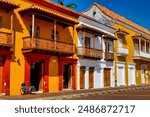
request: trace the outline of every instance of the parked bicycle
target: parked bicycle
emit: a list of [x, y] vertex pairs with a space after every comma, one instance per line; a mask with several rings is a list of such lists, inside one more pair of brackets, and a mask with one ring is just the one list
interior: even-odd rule
[[35, 94], [36, 92], [36, 88], [35, 87], [31, 85], [30, 87], [27, 87], [24, 82], [22, 84], [21, 82], [21, 87], [20, 92], [22, 95], [29, 94]]

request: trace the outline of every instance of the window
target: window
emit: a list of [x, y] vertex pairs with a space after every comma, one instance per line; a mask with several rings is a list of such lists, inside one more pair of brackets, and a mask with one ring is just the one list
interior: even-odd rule
[[[34, 32], [35, 30], [34, 35], [35, 37], [39, 37], [40, 35], [40, 26], [35, 26], [34, 29], [35, 27]], [[32, 25], [30, 25], [30, 36], [32, 36]]]
[[2, 16], [0, 16], [0, 28], [2, 28]]
[[[56, 39], [58, 42], [59, 38], [59, 34], [57, 30], [56, 32]], [[51, 37], [52, 40], [54, 40], [54, 30], [52, 30]]]
[[93, 17], [95, 17], [96, 13], [96, 11], [93, 11]]
[[90, 38], [89, 37], [85, 37], [85, 46], [86, 48], [90, 48]]

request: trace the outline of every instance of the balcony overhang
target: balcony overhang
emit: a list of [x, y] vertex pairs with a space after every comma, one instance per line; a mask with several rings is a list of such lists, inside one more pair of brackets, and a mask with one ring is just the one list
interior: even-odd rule
[[86, 30], [84, 31], [89, 32], [96, 33], [98, 35], [102, 35], [106, 34], [102, 31], [92, 27], [82, 24], [80, 24], [77, 28], [78, 31], [83, 30], [81, 31]]
[[109, 34], [107, 34], [103, 36], [103, 38], [113, 40], [117, 40], [117, 38]]
[[29, 0], [29, 1], [34, 3], [35, 5], [35, 3], [40, 5], [54, 10], [58, 12], [63, 13], [78, 19], [81, 14], [67, 7], [54, 2], [51, 0]]
[[143, 39], [146, 40], [150, 40], [150, 37], [147, 37], [143, 35], [135, 35], [131, 37], [135, 40]]
[[29, 7], [19, 11], [20, 14], [24, 16], [25, 15], [29, 15], [29, 16], [33, 14], [36, 15], [37, 18], [48, 21], [50, 20], [54, 20], [55, 19], [59, 22], [70, 25], [78, 24], [79, 23], [77, 19], [75, 19], [68, 17], [65, 16], [57, 13], [53, 11], [44, 9], [34, 5], [30, 5]]
[[11, 11], [19, 7], [20, 6], [15, 3], [9, 0], [0, 0], [0, 9], [3, 9], [9, 12], [10, 11]]
[[113, 36], [109, 34], [95, 28], [88, 26], [84, 24], [80, 24], [76, 29], [79, 31], [83, 31], [83, 30], [87, 32], [95, 33], [97, 35], [103, 35], [104, 38], [107, 38], [115, 40], [117, 39]]
[[134, 55], [133, 60], [146, 61], [150, 62], [150, 58], [148, 58], [140, 56], [135, 56]]
[[129, 33], [121, 29], [118, 29], [116, 32], [117, 35], [121, 35], [125, 36], [129, 35]]

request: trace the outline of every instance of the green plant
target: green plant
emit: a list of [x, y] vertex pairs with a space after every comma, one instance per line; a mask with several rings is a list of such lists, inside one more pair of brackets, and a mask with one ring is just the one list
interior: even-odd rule
[[[71, 8], [77, 8], [77, 5], [73, 3], [68, 3], [70, 4], [66, 5], [66, 7]], [[64, 0], [58, 0], [58, 4], [65, 6], [64, 4]]]

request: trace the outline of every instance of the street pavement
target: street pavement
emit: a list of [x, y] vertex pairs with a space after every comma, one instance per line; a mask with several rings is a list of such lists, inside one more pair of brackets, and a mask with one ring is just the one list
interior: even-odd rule
[[54, 93], [49, 93], [33, 94], [24, 95], [16, 96], [0, 96], [0, 100], [150, 100], [150, 85], [144, 85], [142, 86], [137, 86], [119, 87], [110, 88], [92, 89], [87, 90], [69, 91], [65, 91]]

